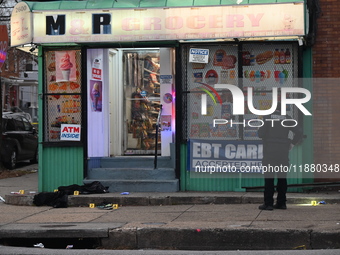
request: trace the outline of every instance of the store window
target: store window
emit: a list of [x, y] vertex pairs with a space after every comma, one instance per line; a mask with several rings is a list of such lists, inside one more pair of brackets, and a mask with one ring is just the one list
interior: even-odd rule
[[[252, 97], [252, 104], [256, 110], [266, 110], [272, 107], [273, 88], [277, 87], [279, 91], [278, 102], [280, 98], [280, 87], [298, 87], [298, 50], [295, 44], [288, 43], [258, 44], [245, 43], [241, 45], [234, 44], [218, 45], [186, 45], [182, 47], [183, 64], [183, 101], [183, 115], [184, 139], [236, 140], [240, 141], [259, 140], [257, 132], [262, 116], [254, 114], [248, 109], [248, 101], [247, 88], [251, 86], [253, 90]], [[244, 95], [244, 114], [233, 115], [233, 94], [227, 89], [214, 89], [215, 84], [228, 84], [236, 86]], [[190, 49], [203, 49], [208, 51], [207, 63], [190, 62]], [[297, 121], [299, 118], [298, 109], [294, 106], [287, 104], [286, 113]], [[202, 115], [202, 94], [206, 95], [207, 100], [206, 107], [206, 114]], [[225, 124], [214, 125], [214, 119], [225, 120]], [[287, 94], [288, 98], [298, 97], [294, 94]]]
[[160, 68], [159, 59], [160, 55], [159, 50], [153, 50], [141, 50], [125, 51], [123, 55], [124, 67], [124, 83], [125, 105], [125, 116], [126, 124], [125, 135], [124, 154], [141, 154], [143, 155], [154, 154], [156, 150], [159, 155], [160, 153], [161, 145], [161, 137], [159, 132], [156, 140], [156, 125], [159, 112], [161, 107], [160, 104]]
[[[64, 142], [63, 138], [61, 138], [61, 129], [62, 125], [68, 125], [67, 129], [71, 131], [75, 130], [79, 131], [79, 137], [82, 123], [82, 110], [81, 63], [81, 54], [80, 50], [76, 50], [70, 49], [70, 50], [44, 51], [45, 78], [44, 95], [44, 142]], [[74, 125], [74, 129], [69, 129], [70, 125]], [[68, 135], [74, 135], [70, 131]]]

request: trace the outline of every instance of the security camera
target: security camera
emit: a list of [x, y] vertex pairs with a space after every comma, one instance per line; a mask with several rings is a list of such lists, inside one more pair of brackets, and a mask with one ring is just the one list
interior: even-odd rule
[[28, 51], [33, 52], [34, 52], [37, 47], [35, 46], [34, 46]]

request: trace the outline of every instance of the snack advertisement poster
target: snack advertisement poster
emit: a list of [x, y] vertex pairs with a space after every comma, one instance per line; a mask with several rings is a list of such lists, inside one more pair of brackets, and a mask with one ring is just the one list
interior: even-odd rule
[[76, 52], [72, 50], [70, 51], [56, 51], [55, 54], [56, 77], [56, 82], [64, 81], [75, 81], [77, 80], [76, 73], [77, 69], [76, 64]]

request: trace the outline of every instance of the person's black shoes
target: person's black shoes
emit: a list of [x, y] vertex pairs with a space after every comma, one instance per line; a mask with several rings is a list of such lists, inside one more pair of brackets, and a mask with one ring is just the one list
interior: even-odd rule
[[260, 205], [259, 208], [261, 210], [273, 210], [274, 209], [273, 206], [269, 205], [262, 204], [264, 205]]
[[275, 204], [274, 206], [268, 205], [262, 204], [264, 205], [260, 205], [259, 208], [261, 210], [266, 210], [281, 209], [285, 209], [283, 210], [287, 209], [287, 208], [286, 204]]
[[286, 204], [275, 204], [273, 207], [276, 209], [287, 209], [287, 208]]

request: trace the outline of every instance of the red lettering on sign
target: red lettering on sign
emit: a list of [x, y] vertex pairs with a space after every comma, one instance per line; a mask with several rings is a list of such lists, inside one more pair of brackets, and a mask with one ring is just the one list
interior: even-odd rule
[[244, 27], [244, 16], [242, 15], [228, 15], [227, 17], [227, 21], [226, 23], [228, 28], [239, 27]]
[[[187, 18], [187, 24], [188, 28], [195, 29], [199, 29], [205, 27], [205, 23], [203, 23], [205, 20], [206, 19], [202, 16], [191, 16]], [[203, 22], [200, 22], [201, 21]]]
[[253, 27], [259, 26], [260, 25], [260, 21], [264, 15], [264, 13], [260, 13], [255, 16], [254, 14], [249, 14], [247, 15], [251, 22]]
[[[161, 30], [161, 19], [156, 17], [152, 17], [154, 18], [145, 18], [144, 21], [144, 29], [146, 30]], [[153, 29], [152, 28], [153, 25]]]
[[123, 19], [122, 24], [122, 29], [126, 31], [139, 30], [140, 28], [139, 19], [133, 18], [125, 18], [127, 19]]
[[80, 133], [80, 127], [64, 126], [63, 131], [62, 129], [62, 133], [66, 132], [73, 133]]

